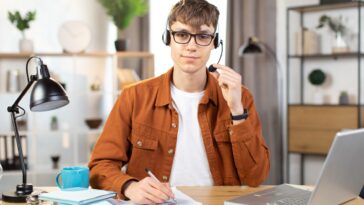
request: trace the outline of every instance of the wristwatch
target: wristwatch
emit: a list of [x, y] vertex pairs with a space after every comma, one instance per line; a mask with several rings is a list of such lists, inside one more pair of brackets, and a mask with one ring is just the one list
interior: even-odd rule
[[231, 115], [231, 119], [234, 120], [241, 120], [249, 118], [248, 117], [248, 113], [247, 109], [244, 109], [244, 113], [240, 115], [235, 115], [229, 114]]

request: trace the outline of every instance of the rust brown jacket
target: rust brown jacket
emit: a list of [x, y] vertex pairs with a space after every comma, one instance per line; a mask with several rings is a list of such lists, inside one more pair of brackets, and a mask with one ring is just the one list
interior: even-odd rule
[[[170, 86], [173, 71], [173, 67], [165, 74], [139, 83], [125, 89], [116, 102], [107, 120], [102, 133], [95, 146], [89, 163], [90, 171], [90, 183], [92, 187], [114, 191], [120, 194], [121, 189], [125, 182], [131, 179], [140, 180], [147, 176], [144, 168], [150, 168], [159, 180], [166, 183], [170, 176], [176, 144], [178, 128], [178, 114], [172, 105]], [[242, 85], [242, 103], [249, 113], [248, 119], [238, 125], [232, 125], [229, 107], [224, 99], [220, 88], [214, 77], [208, 72], [207, 83], [205, 91], [198, 108], [198, 119], [212, 177], [215, 185], [241, 185], [258, 186], [267, 177], [269, 170], [269, 153], [262, 134], [261, 126], [251, 93]], [[126, 174], [121, 171], [121, 167], [127, 164]]]

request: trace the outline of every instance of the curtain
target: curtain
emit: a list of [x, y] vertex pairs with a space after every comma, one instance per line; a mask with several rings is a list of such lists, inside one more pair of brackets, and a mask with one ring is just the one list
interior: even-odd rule
[[260, 55], [243, 57], [239, 57], [238, 51], [240, 46], [246, 42], [249, 36], [256, 36], [275, 52], [276, 48], [276, 1], [268, 0], [228, 0], [227, 35], [226, 64], [231, 67], [242, 75], [244, 85], [248, 87], [253, 94], [262, 125], [263, 133], [270, 151], [270, 155], [271, 167], [269, 177], [264, 183], [267, 184], [279, 184], [283, 182], [283, 161], [282, 140], [283, 138], [280, 126], [280, 121], [278, 113], [279, 109], [278, 102], [278, 90], [277, 67], [273, 57], [263, 49], [264, 52]]
[[[127, 51], [130, 52], [137, 51], [141, 51], [148, 52], [149, 50], [149, 14], [146, 15], [142, 17], [136, 17], [129, 26], [128, 28], [123, 31], [122, 31], [125, 37], [128, 41], [127, 46]], [[123, 68], [132, 69], [134, 69], [140, 78], [143, 79], [151, 76], [142, 76], [142, 70], [145, 62], [142, 59], [138, 58], [133, 58], [129, 59], [123, 59], [122, 61]], [[121, 65], [120, 61], [118, 65]]]

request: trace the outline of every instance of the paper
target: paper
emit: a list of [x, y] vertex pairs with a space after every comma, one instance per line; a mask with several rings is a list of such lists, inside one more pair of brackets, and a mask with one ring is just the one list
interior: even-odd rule
[[[179, 190], [175, 187], [172, 187], [172, 190], [175, 196], [176, 202], [177, 203], [169, 201], [168, 201], [161, 204], [159, 205], [176, 205], [174, 204], [183, 205], [202, 205], [202, 203], [196, 201], [190, 197]], [[138, 205], [134, 203], [129, 201], [118, 201], [114, 199], [110, 199], [108, 200], [96, 203], [93, 203], [93, 205]]]

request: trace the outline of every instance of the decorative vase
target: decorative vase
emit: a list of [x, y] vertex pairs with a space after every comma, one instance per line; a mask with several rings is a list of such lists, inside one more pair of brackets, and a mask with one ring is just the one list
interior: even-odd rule
[[30, 53], [33, 52], [34, 48], [33, 43], [33, 41], [29, 39], [24, 38], [20, 40], [19, 43], [19, 51], [22, 52]]
[[126, 51], [128, 46], [128, 40], [124, 39], [118, 39], [114, 42], [115, 44], [116, 51]]
[[332, 50], [333, 53], [343, 53], [348, 52], [350, 51], [348, 46], [341, 32], [336, 32], [335, 34]]

